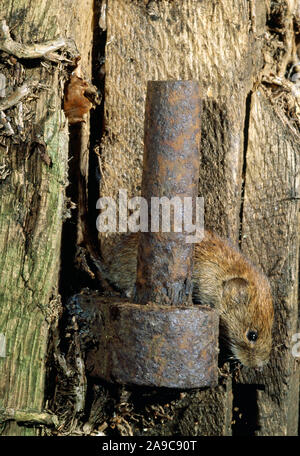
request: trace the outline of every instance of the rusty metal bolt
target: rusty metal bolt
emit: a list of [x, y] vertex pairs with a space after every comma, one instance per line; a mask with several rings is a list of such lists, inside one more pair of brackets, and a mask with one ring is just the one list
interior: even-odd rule
[[[179, 198], [183, 206], [184, 197], [190, 197], [195, 201], [198, 193], [200, 126], [201, 106], [200, 89], [198, 81], [148, 81], [145, 116], [144, 153], [142, 184], [142, 195], [148, 202], [148, 212], [149, 226], [152, 226], [152, 216], [151, 207], [153, 197], [166, 197], [170, 200], [174, 197]], [[183, 226], [182, 232], [174, 232], [174, 223], [172, 232], [162, 232], [160, 223], [159, 233], [150, 231], [140, 233], [135, 302], [140, 303], [154, 302], [159, 304], [172, 305], [192, 305], [192, 286], [191, 279], [194, 244], [185, 242], [187, 234]]]

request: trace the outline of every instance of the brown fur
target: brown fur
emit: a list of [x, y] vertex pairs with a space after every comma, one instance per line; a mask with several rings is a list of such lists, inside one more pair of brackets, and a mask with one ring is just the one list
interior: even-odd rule
[[[220, 311], [221, 335], [226, 338], [229, 346], [235, 358], [245, 365], [251, 367], [260, 367], [268, 361], [272, 344], [271, 332], [273, 321], [273, 306], [269, 282], [266, 277], [253, 266], [240, 252], [227, 241], [208, 231], [205, 231], [205, 236], [202, 242], [195, 245], [193, 279], [193, 301], [203, 304], [216, 307]], [[110, 281], [128, 296], [132, 296], [136, 278], [138, 233], [125, 236], [117, 246], [107, 266]], [[248, 331], [256, 331], [258, 336], [256, 341], [249, 341], [247, 337]]]

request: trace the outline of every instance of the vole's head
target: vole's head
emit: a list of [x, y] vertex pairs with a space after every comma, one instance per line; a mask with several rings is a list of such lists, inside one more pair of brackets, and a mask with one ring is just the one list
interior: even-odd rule
[[268, 362], [272, 346], [272, 333], [273, 315], [274, 317], [272, 298], [269, 284], [263, 276], [257, 275], [254, 283], [242, 278], [234, 278], [223, 282], [222, 290], [221, 321], [223, 327], [223, 331], [228, 342], [233, 355], [237, 359], [244, 365], [250, 367], [261, 367]]

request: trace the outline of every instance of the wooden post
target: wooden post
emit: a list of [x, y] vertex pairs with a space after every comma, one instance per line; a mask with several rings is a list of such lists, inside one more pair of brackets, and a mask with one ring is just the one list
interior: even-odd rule
[[259, 89], [252, 95], [248, 135], [248, 145], [245, 158], [245, 190], [242, 217], [242, 250], [269, 276], [271, 281], [275, 307], [275, 322], [273, 330], [273, 348], [270, 362], [261, 373], [242, 371], [238, 382], [256, 385], [257, 401], [257, 424], [255, 430], [256, 435], [298, 435], [299, 393], [299, 364], [292, 354], [293, 341], [292, 336], [297, 333], [298, 311], [297, 289], [298, 282], [299, 242], [299, 164], [300, 136], [279, 114]]
[[[5, 338], [5, 356], [0, 358], [0, 409], [18, 410], [18, 414], [29, 409], [38, 416], [44, 406], [45, 368], [49, 324], [57, 321], [60, 309], [57, 304], [62, 224], [64, 219], [65, 189], [68, 184], [68, 125], [61, 109], [65, 79], [62, 66], [40, 58], [32, 65], [8, 54], [3, 54], [0, 66], [0, 73], [4, 74], [7, 82], [5, 89], [7, 95], [25, 80], [35, 80], [42, 85], [9, 111], [9, 118], [18, 119], [24, 130], [16, 128], [16, 122], [12, 122], [13, 136], [6, 136], [0, 129], [0, 163], [2, 171], [0, 189], [0, 273], [1, 281], [0, 304], [0, 332]], [[35, 2], [3, 0], [0, 5], [0, 18], [5, 19], [16, 41], [25, 44], [37, 43], [60, 37], [74, 39], [78, 44], [79, 51], [83, 54], [81, 67], [89, 76], [91, 67], [88, 54], [91, 44], [93, 10], [91, 1], [67, 2], [68, 7], [62, 10], [61, 3], [56, 0]], [[2, 434], [11, 435], [37, 435], [37, 427], [26, 427], [13, 421], [8, 421]]]

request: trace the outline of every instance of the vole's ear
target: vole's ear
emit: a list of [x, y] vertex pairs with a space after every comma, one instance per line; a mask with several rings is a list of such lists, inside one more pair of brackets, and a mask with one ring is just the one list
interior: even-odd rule
[[248, 290], [249, 292], [249, 285], [248, 281], [242, 278], [234, 278], [223, 282], [223, 299], [225, 298], [227, 300], [235, 301], [239, 303], [243, 302], [245, 303], [248, 301], [249, 297]]

